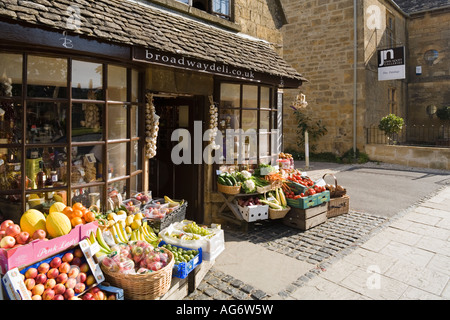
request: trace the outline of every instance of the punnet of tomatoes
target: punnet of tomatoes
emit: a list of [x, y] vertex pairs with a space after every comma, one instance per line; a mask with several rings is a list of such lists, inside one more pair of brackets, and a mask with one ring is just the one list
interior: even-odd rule
[[315, 187], [308, 188], [304, 193], [296, 194], [292, 191], [289, 191], [285, 192], [286, 198], [293, 199], [297, 199], [306, 197], [310, 196], [326, 191], [326, 190], [325, 186], [313, 186]]
[[303, 176], [302, 176], [300, 172], [293, 172], [295, 173], [291, 173], [287, 178], [287, 180], [298, 183], [304, 186], [313, 186], [314, 184], [314, 183], [309, 177]]

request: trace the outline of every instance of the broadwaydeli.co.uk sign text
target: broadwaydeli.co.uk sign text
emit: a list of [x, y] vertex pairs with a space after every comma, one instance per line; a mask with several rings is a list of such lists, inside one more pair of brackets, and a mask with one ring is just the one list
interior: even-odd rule
[[380, 81], [387, 80], [406, 79], [405, 64], [405, 49], [402, 45], [402, 47], [393, 48], [381, 50], [378, 50], [378, 80]]

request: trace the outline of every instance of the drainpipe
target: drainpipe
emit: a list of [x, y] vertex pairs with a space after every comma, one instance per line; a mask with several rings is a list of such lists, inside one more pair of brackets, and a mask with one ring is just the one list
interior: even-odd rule
[[357, 126], [356, 124], [357, 118], [356, 114], [357, 110], [357, 48], [357, 0], [354, 0], [354, 82], [353, 95], [354, 93], [353, 102], [353, 146], [354, 156], [356, 157], [357, 134]]

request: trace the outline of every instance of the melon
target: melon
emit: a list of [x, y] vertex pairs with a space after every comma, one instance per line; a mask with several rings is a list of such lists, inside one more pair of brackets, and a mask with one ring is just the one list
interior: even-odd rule
[[71, 231], [72, 227], [70, 220], [64, 213], [58, 212], [54, 211], [56, 212], [52, 212], [47, 216], [46, 223], [46, 229], [49, 236], [53, 238], [59, 237], [67, 234]]
[[64, 203], [60, 202], [56, 202], [52, 204], [49, 210], [49, 213], [56, 212], [63, 212], [64, 208], [65, 210], [66, 205]]
[[30, 234], [31, 236], [37, 230], [41, 229], [45, 231], [46, 231], [46, 219], [43, 213], [38, 210], [34, 209], [28, 209], [22, 216], [19, 223], [21, 230], [26, 232]]

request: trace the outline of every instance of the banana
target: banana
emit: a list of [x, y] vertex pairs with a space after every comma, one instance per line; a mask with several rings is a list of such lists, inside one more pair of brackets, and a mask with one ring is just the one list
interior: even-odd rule
[[87, 239], [90, 243], [90, 245], [94, 244], [96, 241], [94, 234], [94, 233], [92, 230], [88, 239]]
[[145, 228], [143, 228], [144, 235], [146, 235], [150, 240], [151, 238], [153, 242], [154, 241], [158, 239], [158, 238], [155, 233], [151, 232], [151, 233]]
[[156, 234], [151, 226], [147, 225], [146, 228], [149, 234], [154, 234], [156, 237]]
[[182, 204], [179, 202], [177, 202], [171, 199], [167, 196], [164, 196], [164, 199], [166, 203], [172, 203], [180, 205]]
[[121, 235], [124, 240], [125, 244], [126, 243], [128, 242], [129, 238], [126, 231], [125, 230], [125, 226], [126, 228], [125, 222], [123, 220], [119, 220], [118, 223], [119, 223], [118, 228]]
[[143, 234], [141, 230], [139, 229], [137, 229], [137, 231], [138, 239], [142, 241], [145, 241], [145, 239]]
[[101, 232], [100, 228], [97, 228], [96, 239], [100, 246], [104, 248], [107, 251], [111, 251], [110, 247], [109, 246], [106, 242], [103, 237], [102, 230]]
[[124, 238], [122, 234], [120, 225], [117, 221], [116, 224], [114, 226], [116, 230], [116, 232], [118, 235], [121, 243], [126, 243], [128, 242], [127, 239]]
[[111, 233], [113, 236], [114, 240], [116, 244], [120, 243], [120, 239], [116, 232], [116, 228], [115, 230], [114, 225], [112, 225], [109, 229]]
[[133, 230], [130, 237], [130, 241], [135, 241], [139, 240], [137, 238], [137, 234], [136, 230]]

